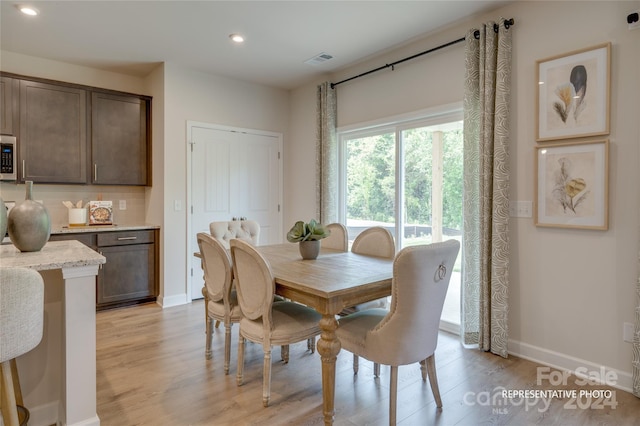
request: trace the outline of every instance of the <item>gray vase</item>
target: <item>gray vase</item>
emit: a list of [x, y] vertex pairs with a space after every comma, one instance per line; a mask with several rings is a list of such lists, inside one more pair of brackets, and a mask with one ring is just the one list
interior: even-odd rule
[[7, 214], [7, 210], [3, 200], [1, 196], [0, 199], [0, 243], [5, 236], [7, 231], [7, 223], [8, 219]]
[[16, 248], [23, 252], [32, 252], [41, 250], [48, 240], [50, 235], [50, 217], [48, 211], [43, 205], [33, 200], [32, 195], [33, 181], [26, 181], [26, 196], [25, 200], [13, 207], [8, 217], [8, 231], [10, 239]]
[[302, 259], [309, 260], [316, 259], [319, 253], [320, 249], [321, 241], [319, 240], [313, 240], [311, 241], [303, 241], [299, 243], [299, 249]]

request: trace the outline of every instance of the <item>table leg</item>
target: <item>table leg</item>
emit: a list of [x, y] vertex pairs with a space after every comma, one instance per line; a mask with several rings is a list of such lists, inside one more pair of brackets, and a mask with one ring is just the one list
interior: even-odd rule
[[333, 425], [335, 410], [334, 408], [335, 388], [335, 368], [337, 356], [341, 348], [340, 342], [337, 338], [335, 332], [338, 326], [337, 320], [334, 315], [323, 314], [323, 317], [320, 322], [321, 335], [317, 345], [317, 350], [321, 357], [322, 365], [323, 412], [325, 425]]

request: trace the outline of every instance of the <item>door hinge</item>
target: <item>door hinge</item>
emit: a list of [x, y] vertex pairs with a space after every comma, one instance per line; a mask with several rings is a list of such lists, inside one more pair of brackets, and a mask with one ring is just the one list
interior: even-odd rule
[[193, 268], [191, 268], [191, 277], [193, 277]]
[[281, 157], [281, 153], [279, 151], [278, 153], [278, 159], [282, 158]]
[[191, 214], [193, 214], [193, 206], [191, 206], [190, 211], [191, 209]]
[[281, 208], [279, 203], [278, 206], [278, 212], [280, 212], [280, 208]]

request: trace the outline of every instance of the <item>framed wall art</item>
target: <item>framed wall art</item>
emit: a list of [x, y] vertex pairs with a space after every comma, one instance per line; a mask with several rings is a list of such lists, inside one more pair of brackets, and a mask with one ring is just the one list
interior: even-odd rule
[[538, 226], [608, 230], [608, 162], [609, 140], [543, 145], [536, 147], [536, 193], [535, 224]]
[[544, 141], [609, 134], [610, 84], [610, 60], [611, 42], [599, 45], [537, 61], [537, 83], [538, 87], [537, 106], [537, 133], [536, 140], [540, 142]]

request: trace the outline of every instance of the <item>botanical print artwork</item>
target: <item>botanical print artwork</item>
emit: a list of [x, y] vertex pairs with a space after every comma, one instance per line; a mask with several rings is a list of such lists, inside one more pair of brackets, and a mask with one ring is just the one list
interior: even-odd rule
[[565, 216], [578, 217], [593, 216], [595, 212], [595, 203], [591, 195], [595, 178], [594, 171], [596, 167], [595, 153], [591, 152], [560, 154], [549, 154], [545, 156], [547, 176], [546, 177], [547, 187], [545, 192], [546, 196], [546, 216]]
[[591, 94], [599, 92], [597, 87], [599, 83], [596, 77], [597, 69], [597, 59], [593, 58], [570, 64], [549, 69], [548, 74], [548, 94], [547, 99], [550, 104], [547, 110], [547, 124], [549, 129], [566, 129], [588, 125], [597, 119], [596, 115], [597, 111], [594, 104], [595, 99], [591, 100]]

